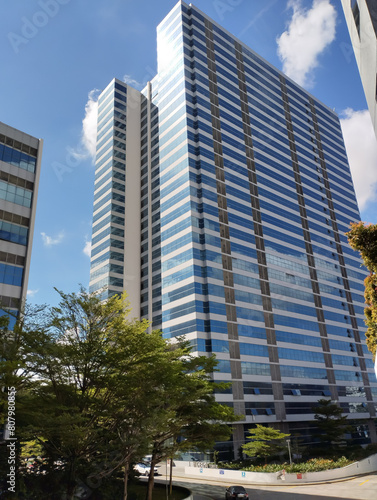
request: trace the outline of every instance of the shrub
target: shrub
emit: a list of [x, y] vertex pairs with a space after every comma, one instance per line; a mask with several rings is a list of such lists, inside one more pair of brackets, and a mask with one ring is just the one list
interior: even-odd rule
[[253, 465], [243, 466], [238, 463], [233, 463], [223, 464], [223, 468], [249, 471], [254, 472], [278, 472], [283, 469], [288, 473], [297, 473], [314, 472], [338, 468], [344, 467], [354, 462], [344, 457], [335, 460], [320, 458], [314, 458], [302, 463], [294, 463], [291, 465], [287, 463], [279, 464], [277, 463], [261, 465]]

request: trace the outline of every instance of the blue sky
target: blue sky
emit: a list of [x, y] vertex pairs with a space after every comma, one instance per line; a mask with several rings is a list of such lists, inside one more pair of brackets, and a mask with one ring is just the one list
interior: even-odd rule
[[[18, 0], [10, 2], [2, 10], [0, 21], [1, 44], [0, 121], [44, 139], [44, 146], [29, 284], [29, 298], [31, 302], [56, 304], [57, 298], [53, 286], [68, 292], [77, 290], [79, 282], [88, 287], [90, 262], [88, 249], [91, 233], [94, 175], [92, 155], [96, 96], [115, 76], [139, 88], [156, 74], [156, 27], [175, 4], [175, 0]], [[197, 0], [194, 4], [275, 66], [285, 71], [314, 95], [340, 114], [363, 220], [375, 223], [377, 219], [376, 184], [377, 180], [377, 142], [373, 133], [358, 72], [339, 0], [207, 0]]]

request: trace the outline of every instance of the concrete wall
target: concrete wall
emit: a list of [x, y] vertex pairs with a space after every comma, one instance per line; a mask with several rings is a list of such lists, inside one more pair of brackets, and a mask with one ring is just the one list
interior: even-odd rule
[[141, 222], [140, 204], [141, 194], [140, 151], [140, 120], [141, 98], [140, 92], [127, 85], [127, 112], [126, 117], [127, 121], [126, 138], [126, 172], [125, 195], [125, 238], [123, 288], [127, 293], [131, 308], [129, 320], [140, 318], [140, 271], [141, 267], [140, 258], [141, 232], [140, 226]]
[[285, 474], [285, 477], [281, 472], [275, 473], [250, 472], [224, 469], [213, 469], [194, 467], [185, 467], [185, 475], [189, 477], [196, 478], [223, 480], [228, 483], [231, 481], [236, 484], [249, 483], [275, 484], [283, 482], [298, 483], [306, 483], [326, 481], [330, 481], [357, 475], [372, 473], [377, 471], [377, 453], [361, 461], [349, 465], [343, 468], [329, 470], [318, 472], [314, 472], [298, 474]]

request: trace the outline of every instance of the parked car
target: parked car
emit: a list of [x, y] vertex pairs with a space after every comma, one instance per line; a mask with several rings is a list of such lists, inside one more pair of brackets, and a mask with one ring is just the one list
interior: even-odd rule
[[246, 500], [250, 497], [249, 496], [244, 487], [240, 486], [231, 486], [226, 489], [225, 498], [225, 500], [236, 499], [242, 498], [242, 499]]
[[[140, 475], [149, 476], [151, 469], [150, 465], [145, 464], [140, 462], [140, 463], [135, 464], [134, 468], [135, 472], [136, 470]], [[158, 470], [157, 467], [154, 467], [154, 474], [157, 474]]]

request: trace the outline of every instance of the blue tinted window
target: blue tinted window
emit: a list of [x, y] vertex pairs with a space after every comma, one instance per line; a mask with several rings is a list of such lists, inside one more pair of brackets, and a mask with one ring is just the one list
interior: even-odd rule
[[26, 207], [30, 208], [32, 201], [32, 191], [30, 191], [6, 182], [0, 181], [0, 199], [14, 203]]
[[240, 342], [239, 345], [240, 350], [240, 354], [246, 355], [259, 356], [268, 357], [268, 350], [267, 346], [266, 346], [255, 344], [244, 343]]
[[278, 352], [279, 358], [297, 360], [324, 363], [324, 357], [322, 352], [313, 352], [305, 350], [289, 349], [279, 347]]
[[312, 368], [297, 366], [292, 366], [280, 365], [281, 376], [286, 377], [318, 379], [327, 379], [327, 373], [325, 369], [316, 368]]
[[281, 342], [285, 342], [294, 344], [307, 345], [319, 347], [322, 347], [322, 343], [320, 338], [308, 335], [296, 334], [288, 332], [276, 330], [275, 333], [276, 337], [276, 341]]
[[0, 144], [0, 160], [22, 169], [31, 172], [35, 172], [36, 162], [36, 158], [23, 152], [17, 150], [9, 146], [3, 145], [5, 144]]
[[0, 263], [0, 283], [2, 283], [17, 286], [22, 286], [23, 272], [23, 268], [10, 265], [6, 264]]
[[241, 362], [241, 370], [243, 374], [248, 375], [261, 375], [270, 376], [270, 365], [268, 364], [261, 363], [245, 362]]
[[23, 245], [27, 245], [28, 235], [28, 228], [20, 226], [0, 220], [0, 239], [4, 240]]

